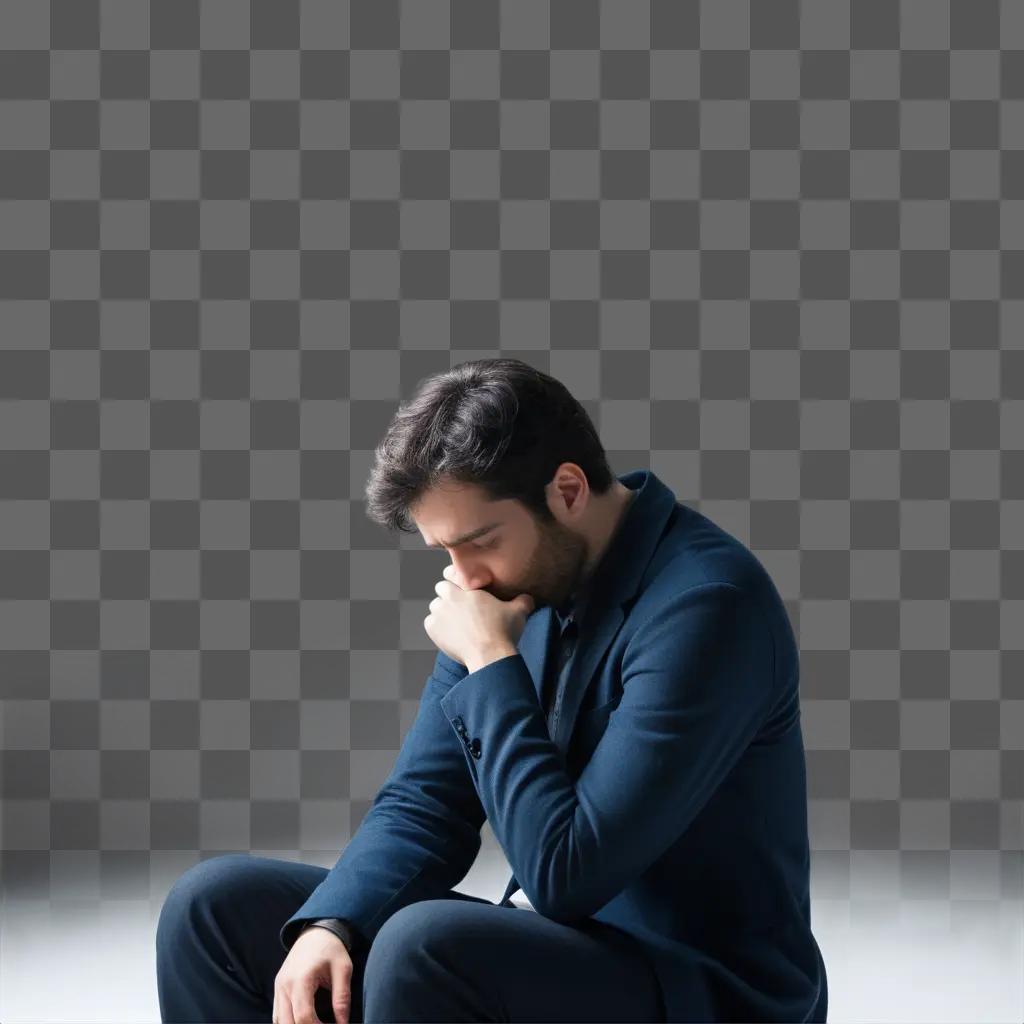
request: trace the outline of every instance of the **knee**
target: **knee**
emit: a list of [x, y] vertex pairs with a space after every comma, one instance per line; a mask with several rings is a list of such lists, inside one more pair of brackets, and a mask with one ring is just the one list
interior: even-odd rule
[[439, 954], [450, 932], [451, 915], [447, 912], [452, 907], [451, 901], [439, 900], [426, 900], [406, 905], [389, 917], [377, 932], [370, 947], [365, 968], [366, 983], [391, 977], [398, 967], [411, 968], [420, 960], [433, 960], [427, 953]]
[[426, 900], [407, 905], [390, 916], [377, 932], [370, 947], [364, 967], [361, 988], [364, 1019], [408, 1019], [409, 1008], [404, 1001], [415, 1001], [423, 994], [435, 992], [442, 983], [436, 973], [442, 969], [442, 960], [437, 957], [439, 915], [435, 907], [440, 901]]
[[184, 927], [189, 927], [197, 910], [206, 910], [215, 899], [230, 898], [232, 889], [251, 866], [252, 857], [242, 854], [224, 854], [203, 860], [187, 869], [175, 880], [162, 904], [157, 925], [157, 944], [167, 939], [172, 932]]
[[[443, 899], [419, 901], [403, 907], [384, 922], [373, 940], [365, 963], [362, 987], [364, 1020], [453, 1020], [465, 1013], [465, 1005], [454, 1005], [455, 994], [460, 990], [459, 980], [474, 972], [475, 960], [467, 969], [467, 959], [477, 958], [493, 947], [484, 941], [485, 920], [479, 912], [478, 905]], [[492, 1014], [491, 1008], [481, 1008], [472, 1019], [503, 1019]]]
[[418, 946], [432, 934], [436, 934], [445, 909], [451, 906], [450, 901], [440, 900], [423, 900], [404, 906], [388, 918], [378, 931], [373, 943], [382, 947], [395, 946]]

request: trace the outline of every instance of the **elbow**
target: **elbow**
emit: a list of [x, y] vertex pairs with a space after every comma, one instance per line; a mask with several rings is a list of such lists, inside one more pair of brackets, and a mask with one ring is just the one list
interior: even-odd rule
[[591, 915], [592, 909], [588, 906], [583, 904], [578, 898], [574, 899], [572, 892], [558, 891], [549, 888], [548, 892], [535, 898], [533, 894], [527, 893], [534, 910], [542, 916], [558, 923], [570, 925], [577, 925]]
[[572, 857], [567, 862], [563, 851], [569, 848], [563, 845], [557, 848], [553, 857], [548, 859], [540, 875], [529, 889], [523, 888], [536, 912], [558, 923], [573, 925], [582, 922], [598, 909], [601, 904], [594, 904], [592, 888], [585, 883], [584, 879], [592, 877], [589, 871], [581, 872], [578, 858]]
[[557, 923], [571, 926], [579, 923], [581, 919], [578, 915], [567, 912], [563, 909], [559, 908], [547, 908], [537, 911], [544, 917]]
[[541, 908], [534, 907], [544, 917], [557, 923], [574, 926], [579, 925], [591, 915], [582, 910], [563, 903], [548, 904]]

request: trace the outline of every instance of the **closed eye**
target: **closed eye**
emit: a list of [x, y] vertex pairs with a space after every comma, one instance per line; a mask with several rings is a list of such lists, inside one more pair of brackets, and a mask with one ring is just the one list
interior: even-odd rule
[[482, 544], [477, 544], [473, 545], [474, 549], [480, 550], [484, 550], [493, 548], [497, 546], [500, 540], [496, 539]]

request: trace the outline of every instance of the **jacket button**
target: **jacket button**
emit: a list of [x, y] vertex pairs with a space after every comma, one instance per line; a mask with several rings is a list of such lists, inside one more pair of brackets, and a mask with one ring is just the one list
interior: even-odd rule
[[474, 738], [469, 746], [469, 749], [473, 757], [478, 759], [481, 755], [481, 748], [479, 738]]
[[464, 722], [460, 716], [456, 716], [452, 721], [452, 724], [457, 731], [461, 732], [464, 728]]

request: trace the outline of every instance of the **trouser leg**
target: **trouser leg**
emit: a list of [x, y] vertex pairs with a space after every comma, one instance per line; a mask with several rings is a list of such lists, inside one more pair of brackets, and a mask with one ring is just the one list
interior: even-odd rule
[[[161, 909], [156, 936], [156, 973], [161, 1022], [171, 1023], [272, 1021], [275, 979], [287, 955], [280, 943], [279, 929], [306, 900], [329, 872], [327, 868], [290, 861], [239, 854], [212, 857], [191, 867], [175, 881]], [[368, 950], [356, 950], [351, 981], [350, 1024], [361, 1024], [363, 976]], [[321, 1022], [334, 1024], [330, 992], [322, 987], [316, 992], [313, 1005]], [[450, 890], [445, 899], [494, 905], [477, 897]]]
[[508, 905], [442, 899], [421, 901], [401, 908], [381, 926], [369, 951], [362, 983], [364, 1022], [495, 1021], [664, 1021], [660, 989], [654, 970], [630, 936], [590, 919], [578, 925], [560, 924], [531, 911]]
[[304, 902], [328, 872], [326, 867], [235, 853], [209, 858], [191, 867], [176, 880], [162, 906], [156, 933], [156, 969], [159, 1004], [162, 1022], [270, 1022], [272, 1013], [274, 980], [287, 954], [280, 943], [279, 928]]

